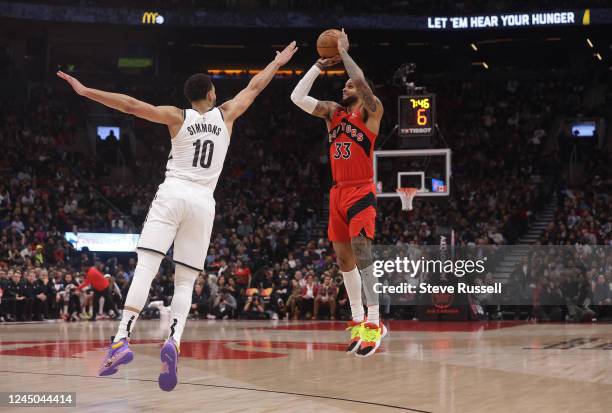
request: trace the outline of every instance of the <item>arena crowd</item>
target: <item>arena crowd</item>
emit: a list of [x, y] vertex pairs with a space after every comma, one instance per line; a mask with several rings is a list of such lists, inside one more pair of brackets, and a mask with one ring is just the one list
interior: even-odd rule
[[[441, 232], [453, 228], [458, 246], [495, 246], [516, 244], [555, 192], [559, 201], [553, 222], [542, 233], [539, 244], [573, 249], [570, 258], [562, 253], [534, 249], [507, 281], [518, 293], [529, 297], [530, 304], [516, 311], [517, 317], [547, 320], [606, 318], [612, 299], [612, 235], [610, 155], [597, 149], [586, 180], [593, 183], [590, 188], [573, 188], [559, 171], [562, 160], [559, 153], [545, 149], [553, 119], [580, 105], [583, 79], [501, 79], [487, 81], [466, 80], [436, 84], [445, 140], [453, 152], [453, 184], [450, 197], [442, 202], [416, 200], [414, 212], [402, 212], [398, 200], [378, 202], [377, 243], [392, 245], [438, 245]], [[164, 171], [170, 145], [165, 129], [135, 120], [134, 136], [120, 137], [119, 144], [100, 148], [97, 156], [78, 143], [85, 131], [88, 105], [51, 85], [32, 89], [26, 102], [7, 100], [1, 102], [0, 163], [0, 321], [59, 319], [74, 321], [118, 317], [135, 269], [135, 254], [94, 253], [86, 249], [78, 251], [64, 237], [65, 232], [138, 233]], [[207, 261], [194, 287], [191, 316], [195, 318], [302, 319], [346, 319], [351, 311], [332, 248], [320, 223], [325, 223], [325, 195], [330, 185], [324, 124], [291, 106], [288, 97], [296, 78], [273, 82], [235, 128], [225, 168], [216, 191], [217, 213]], [[169, 304], [173, 294], [174, 263], [165, 258], [150, 291], [143, 317], [157, 317]], [[320, 97], [338, 98], [344, 79], [331, 77], [318, 83]], [[159, 102], [172, 91], [134, 88], [122, 91]], [[244, 79], [216, 79], [216, 87], [228, 96], [244, 83]], [[394, 107], [395, 92], [387, 85], [378, 92], [386, 107]], [[115, 177], [117, 153], [127, 162], [128, 180]], [[405, 317], [403, 310], [385, 305], [384, 317]], [[383, 121], [383, 131], [390, 131], [395, 113], [389, 109]], [[491, 283], [490, 271], [474, 283]], [[499, 312], [483, 303], [491, 318]], [[133, 147], [145, 148], [134, 154]], [[135, 145], [123, 144], [131, 138]]]

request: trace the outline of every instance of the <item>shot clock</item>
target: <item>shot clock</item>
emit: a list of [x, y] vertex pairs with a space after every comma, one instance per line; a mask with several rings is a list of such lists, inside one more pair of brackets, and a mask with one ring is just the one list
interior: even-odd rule
[[399, 106], [399, 128], [398, 133], [400, 137], [430, 137], [434, 135], [435, 115], [435, 94], [428, 94], [424, 95], [409, 95], [399, 96], [398, 100]]

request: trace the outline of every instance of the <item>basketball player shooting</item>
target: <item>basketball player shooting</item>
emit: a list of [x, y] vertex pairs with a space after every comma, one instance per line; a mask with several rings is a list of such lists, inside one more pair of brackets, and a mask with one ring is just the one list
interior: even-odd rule
[[126, 95], [107, 92], [86, 87], [73, 77], [61, 72], [56, 74], [69, 83], [76, 93], [109, 107], [168, 127], [172, 147], [168, 161], [165, 180], [159, 187], [144, 224], [138, 247], [138, 261], [132, 283], [127, 295], [121, 321], [99, 371], [100, 376], [113, 375], [120, 365], [129, 363], [134, 357], [129, 347], [129, 339], [139, 315], [147, 300], [151, 282], [157, 274], [163, 258], [174, 241], [173, 259], [176, 265], [174, 283], [175, 289], [171, 304], [170, 333], [161, 350], [162, 367], [159, 377], [159, 387], [168, 392], [177, 385], [177, 371], [180, 342], [190, 308], [194, 283], [199, 273], [203, 269], [214, 220], [215, 202], [213, 195], [226, 156], [234, 121], [243, 114], [272, 79], [279, 68], [287, 63], [298, 49], [293, 41], [264, 69], [251, 79], [247, 87], [230, 100], [217, 107], [215, 88], [207, 74], [197, 73], [188, 78], [184, 85], [184, 92], [191, 105], [187, 110], [171, 106], [155, 106]]
[[[329, 154], [334, 184], [330, 192], [330, 207], [328, 229], [328, 236], [333, 245], [348, 294], [352, 315], [348, 329], [352, 335], [346, 352], [364, 357], [375, 354], [387, 329], [380, 321], [378, 295], [374, 291], [375, 278], [373, 274], [372, 241], [374, 237], [376, 210], [375, 186], [373, 180], [373, 151], [383, 112], [383, 108], [361, 70], [348, 53], [349, 41], [344, 29], [338, 35], [337, 47], [338, 55], [318, 60], [299, 82], [292, 93], [291, 100], [306, 112], [325, 120], [329, 137]], [[308, 95], [315, 80], [324, 68], [334, 65], [342, 61], [350, 78], [343, 88], [341, 102], [319, 101]], [[362, 301], [362, 282], [367, 306], [367, 321], [365, 317]]]

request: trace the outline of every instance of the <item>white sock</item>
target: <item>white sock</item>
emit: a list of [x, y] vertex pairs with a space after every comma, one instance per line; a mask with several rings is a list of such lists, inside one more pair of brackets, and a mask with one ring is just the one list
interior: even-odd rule
[[[138, 261], [130, 288], [127, 295], [121, 320], [114, 341], [115, 342], [122, 338], [129, 338], [139, 314], [143, 308], [147, 301], [151, 283], [159, 271], [159, 267], [163, 257], [159, 254], [144, 250], [138, 250]], [[137, 313], [125, 308], [127, 307], [138, 309]]]
[[131, 331], [132, 331], [135, 323], [139, 316], [139, 312], [136, 312], [124, 309], [123, 311], [122, 318], [119, 325], [117, 332], [114, 338], [113, 342], [117, 342], [123, 338], [130, 338]]
[[350, 304], [353, 322], [362, 322], [364, 319], [364, 312], [362, 300], [362, 293], [361, 276], [356, 266], [354, 269], [348, 272], [342, 272], [344, 282], [347, 292]]
[[364, 292], [365, 302], [367, 309], [367, 322], [378, 325], [379, 323], [379, 294], [376, 292], [375, 285], [379, 280], [373, 274], [373, 266], [369, 266], [360, 270], [362, 278], [362, 283]]
[[370, 306], [367, 306], [367, 322], [370, 323], [374, 324], [379, 325], [379, 306], [378, 304]]
[[180, 342], [191, 305], [192, 299], [192, 295], [195, 281], [199, 273], [199, 271], [177, 264], [176, 266], [174, 286], [175, 286], [174, 293], [171, 304], [170, 325], [170, 329], [168, 338], [173, 338], [177, 345], [180, 346]]

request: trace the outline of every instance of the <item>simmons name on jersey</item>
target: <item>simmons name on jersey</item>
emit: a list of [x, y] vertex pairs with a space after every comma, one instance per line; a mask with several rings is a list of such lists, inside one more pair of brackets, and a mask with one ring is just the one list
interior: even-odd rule
[[221, 112], [217, 106], [202, 114], [192, 109], [186, 109], [184, 122], [180, 130], [172, 140], [172, 146], [166, 169], [166, 177], [178, 178], [198, 183], [205, 186], [214, 191], [223, 167], [229, 144], [230, 137]]

